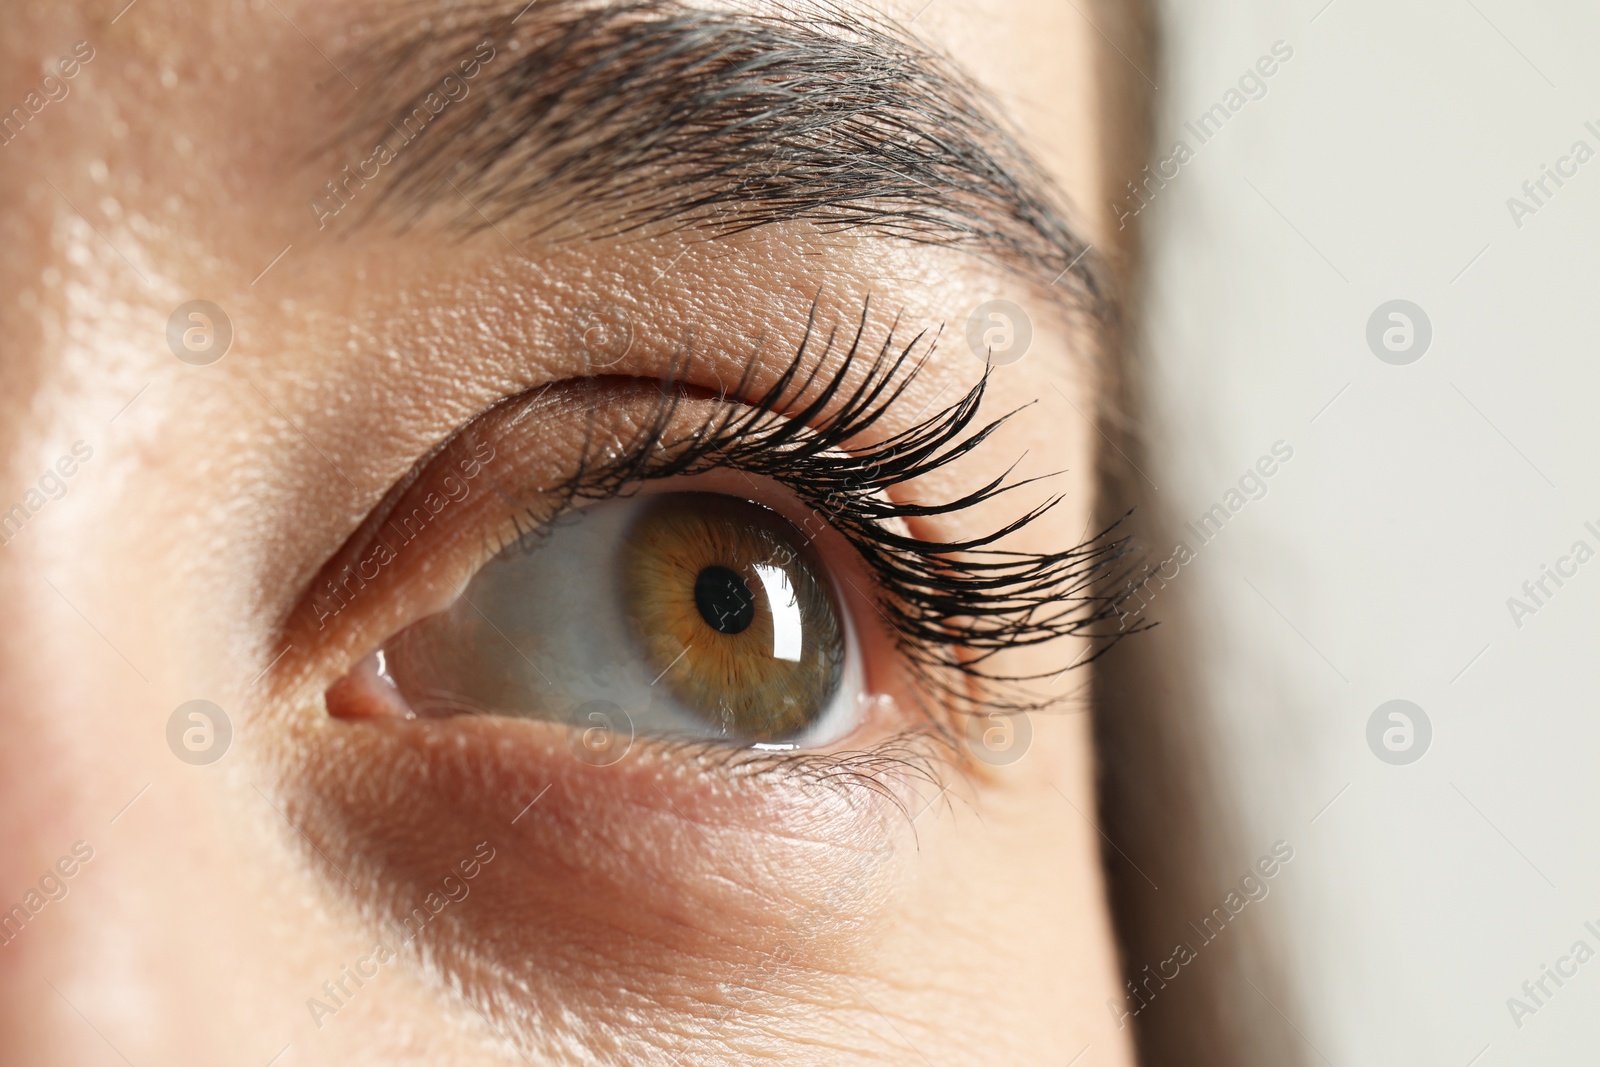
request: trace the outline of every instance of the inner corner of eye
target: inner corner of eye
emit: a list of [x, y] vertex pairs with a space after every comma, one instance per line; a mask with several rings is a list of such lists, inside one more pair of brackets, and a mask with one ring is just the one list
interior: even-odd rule
[[617, 735], [705, 740], [765, 748], [816, 747], [840, 740], [855, 728], [861, 715], [864, 673], [853, 627], [826, 561], [800, 529], [766, 506], [719, 493], [670, 491], [612, 499], [589, 506], [528, 533], [481, 566], [451, 606], [404, 629], [338, 685], [337, 715], [384, 713], [431, 717], [481, 713], [556, 723], [602, 746], [614, 745]]

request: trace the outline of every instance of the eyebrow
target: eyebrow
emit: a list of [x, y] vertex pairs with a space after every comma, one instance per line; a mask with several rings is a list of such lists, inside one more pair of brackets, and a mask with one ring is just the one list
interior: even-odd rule
[[[348, 135], [381, 139], [393, 173], [370, 204], [409, 225], [442, 205], [468, 233], [522, 218], [547, 236], [621, 234], [661, 225], [726, 235], [778, 223], [809, 221], [824, 232], [858, 230], [919, 243], [967, 248], [1099, 308], [1105, 291], [1089, 247], [1064, 219], [1059, 196], [977, 87], [952, 64], [881, 23], [830, 8], [770, 16], [696, 8], [671, 0], [627, 0], [598, 6], [578, 0], [537, 0], [515, 12], [479, 11], [444, 23], [419, 16], [424, 5], [402, 5], [407, 16], [363, 43], [359, 63], [375, 75]], [[353, 192], [348, 165], [327, 192]]]

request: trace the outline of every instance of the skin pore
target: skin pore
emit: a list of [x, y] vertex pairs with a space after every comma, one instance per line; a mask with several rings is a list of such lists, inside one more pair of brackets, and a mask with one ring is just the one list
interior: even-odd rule
[[[1014, 763], [985, 764], [964, 740], [974, 703], [918, 687], [868, 593], [873, 580], [836, 529], [816, 537], [854, 611], [877, 701], [855, 735], [819, 754], [757, 759], [637, 738], [619, 763], [585, 763], [559, 724], [483, 716], [411, 719], [348, 711], [326, 693], [393, 634], [442, 606], [585, 458], [586, 431], [622, 443], [657, 410], [663, 380], [683, 385], [682, 432], [771, 388], [805, 342], [819, 382], [867, 369], [842, 359], [859, 325], [866, 354], [939, 339], [922, 369], [852, 448], [892, 439], [956, 404], [985, 374], [965, 335], [973, 308], [1005, 298], [1028, 314], [1032, 345], [989, 378], [978, 424], [1020, 411], [966, 457], [884, 490], [902, 505], [953, 500], [1011, 471], [1020, 488], [970, 508], [904, 520], [924, 542], [983, 538], [1058, 496], [1055, 506], [997, 543], [1011, 553], [1058, 553], [1093, 538], [1097, 342], [1087, 313], [1100, 217], [1071, 213], [1072, 235], [1039, 214], [1025, 163], [975, 121], [972, 142], [997, 168], [982, 182], [928, 177], [863, 194], [841, 227], [836, 200], [763, 183], [805, 164], [836, 178], [828, 152], [783, 149], [781, 125], [736, 156], [678, 165], [702, 130], [625, 126], [624, 148], [665, 144], [665, 158], [598, 163], [592, 182], [564, 181], [557, 160], [599, 160], [605, 127], [564, 157], [556, 130], [511, 169], [466, 151], [474, 106], [511, 123], [527, 98], [493, 79], [552, 35], [566, 9], [289, 0], [197, 5], [141, 0], [134, 5], [7, 4], [0, 105], [29, 115], [1, 150], [0, 509], [25, 503], [0, 552], [0, 583], [14, 621], [0, 633], [0, 908], [25, 907], [0, 950], [0, 1060], [44, 1064], [736, 1064], [976, 1063], [1121, 1065], [1133, 1059], [1106, 1001], [1122, 996], [1102, 881], [1084, 668], [1096, 645], [1072, 635], [1003, 652], [990, 666], [1054, 703], [1027, 716], [1032, 741]], [[1069, 204], [1101, 204], [1092, 29], [1068, 4], [918, 2], [846, 9], [943, 54], [984, 87]], [[331, 614], [312, 602], [334, 559], [362, 557], [364, 529], [410, 487], [425, 490], [471, 453], [482, 466], [451, 511]], [[452, 71], [473, 89], [441, 108], [429, 137], [333, 199], [326, 186], [373, 156], [373, 116], [400, 115]], [[173, 309], [198, 298], [223, 308], [233, 332], [225, 357], [203, 365], [178, 359], [167, 338]], [[168, 719], [194, 698], [224, 708], [233, 734], [223, 758], [201, 766], [174, 757]], [[694, 488], [757, 496], [800, 519], [818, 513], [801, 488], [720, 470]], [[92, 47], [63, 97], [33, 112], [28, 96], [79, 40]], [[37, 911], [24, 899], [79, 841], [93, 852]], [[789, 26], [736, 38], [754, 59], [797, 44]], [[407, 945], [375, 951], [420, 902], [428, 914]], [[797, 10], [728, 2], [736, 25]], [[766, 215], [724, 223], [765, 188]], [[876, 158], [881, 186], [905, 157], [887, 149]], [[64, 454], [75, 467], [30, 498]], [[616, 70], [632, 52], [579, 54]], [[953, 669], [946, 684], [969, 691], [983, 684]]]

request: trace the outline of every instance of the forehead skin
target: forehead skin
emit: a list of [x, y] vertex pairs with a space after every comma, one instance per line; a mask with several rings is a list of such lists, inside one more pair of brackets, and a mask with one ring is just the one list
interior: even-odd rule
[[[554, 356], [570, 342], [573, 307], [627, 307], [643, 377], [666, 373], [658, 357], [686, 337], [703, 339], [699, 374], [735, 380], [753, 342], [767, 338], [778, 352], [796, 340], [812, 300], [847, 322], [866, 300], [946, 338], [900, 419], [958, 394], [983, 371], [962, 338], [967, 312], [985, 299], [1004, 296], [1031, 310], [1036, 338], [1027, 358], [996, 376], [994, 411], [1035, 403], [998, 438], [985, 468], [916, 486], [934, 497], [993, 474], [1020, 455], [1065, 502], [1016, 542], [1035, 552], [1076, 544], [1090, 523], [1095, 436], [1088, 341], [1051, 310], [1049, 278], [1024, 277], [964, 252], [803, 225], [768, 227], [711, 242], [660, 233], [546, 245], [524, 225], [482, 230], [465, 240], [428, 221], [410, 230], [337, 218], [320, 230], [306, 203], [344, 162], [362, 157], [339, 138], [361, 92], [343, 61], [387, 12], [350, 3], [0, 3], [0, 108], [30, 115], [20, 135], [0, 147], [0, 509], [27, 503], [27, 524], [0, 548], [0, 909], [22, 905], [28, 921], [0, 950], [0, 1061], [38, 1063], [1131, 1063], [1125, 1034], [1104, 1006], [1120, 996], [1093, 829], [1092, 762], [1085, 714], [1034, 716], [1028, 757], [1003, 773], [952, 771], [949, 795], [928, 788], [898, 826], [887, 891], [841, 909], [860, 918], [805, 943], [804, 974], [740, 1012], [737, 1042], [720, 1033], [730, 1009], [705, 994], [723, 975], [662, 975], [664, 956], [596, 934], [596, 957], [567, 962], [558, 1006], [519, 1004], [494, 951], [451, 965], [449, 947], [434, 946], [461, 995], [413, 957], [386, 968], [316, 1026], [305, 1004], [358, 958], [371, 952], [366, 877], [408, 879], [383, 868], [391, 851], [420, 863], [420, 886], [463, 857], [396, 845], [404, 808], [388, 809], [380, 782], [330, 764], [301, 708], [349, 665], [307, 648], [283, 648], [281, 623], [322, 564], [406, 470], [491, 403], [571, 371]], [[897, 18], [976, 77], [1004, 107], [1021, 140], [1077, 205], [1102, 204], [1092, 28], [1069, 6], [1038, 0], [921, 1], [861, 9]], [[732, 828], [702, 881], [754, 886], [812, 910], [838, 888], [810, 886], [761, 834]], [[231, 709], [235, 751], [212, 767], [172, 758], [166, 725], [175, 707], [203, 697]], [[167, 320], [186, 301], [202, 297], [225, 308], [235, 333], [226, 358], [207, 368], [175, 360]], [[459, 936], [518, 945], [519, 927], [561, 924], [516, 910], [523, 896], [480, 882], [479, 908], [496, 915]], [[575, 877], [656, 907], [648, 887], [578, 855]], [[552, 795], [552, 826], [583, 822], [582, 783]], [[508, 825], [500, 870], [543, 871]], [[728, 951], [768, 952], [760, 930], [727, 935]], [[947, 532], [989, 530], [1028, 496]], [[1070, 219], [1094, 243], [1102, 218], [1083, 211]], [[71, 79], [45, 82], [82, 40]], [[354, 801], [328, 783], [377, 783]], [[619, 1009], [615, 984], [632, 984], [639, 1000]]]

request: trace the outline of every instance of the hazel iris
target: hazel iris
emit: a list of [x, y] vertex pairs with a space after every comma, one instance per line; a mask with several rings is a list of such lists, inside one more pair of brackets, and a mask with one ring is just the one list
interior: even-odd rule
[[635, 635], [663, 685], [722, 736], [760, 742], [782, 741], [802, 733], [830, 706], [839, 687], [845, 652], [845, 637], [838, 608], [820, 565], [802, 532], [770, 509], [725, 495], [674, 492], [644, 499], [623, 547], [623, 600]]

